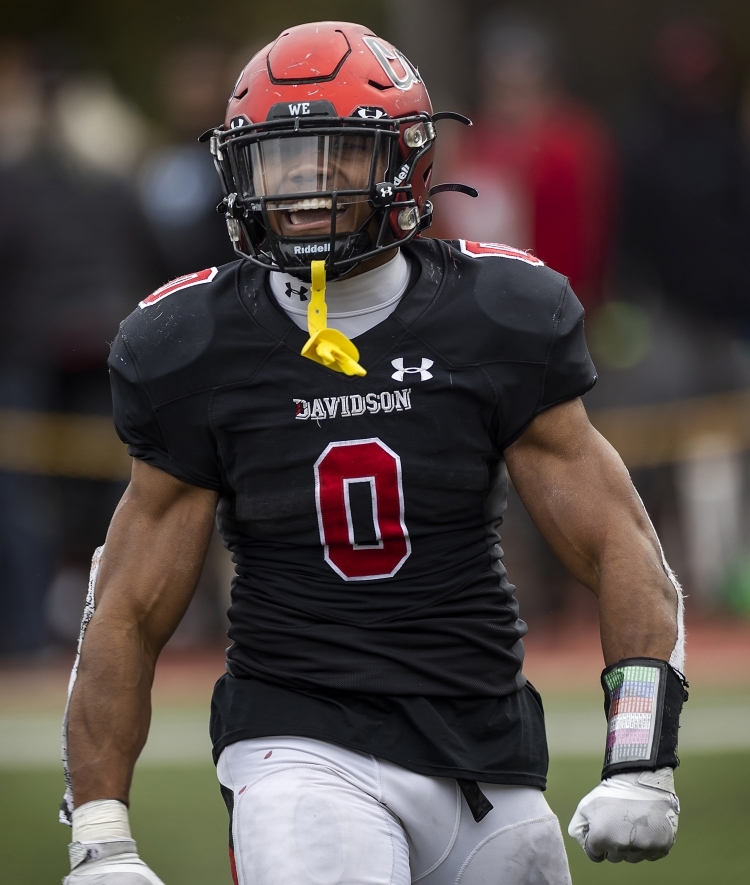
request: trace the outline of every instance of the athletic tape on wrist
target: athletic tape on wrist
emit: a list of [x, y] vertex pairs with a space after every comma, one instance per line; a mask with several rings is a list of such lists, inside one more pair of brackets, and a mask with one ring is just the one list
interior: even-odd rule
[[606, 747], [602, 775], [603, 779], [618, 773], [635, 770], [653, 770], [664, 767], [676, 768], [680, 764], [676, 753], [680, 711], [688, 696], [687, 689], [688, 685], [683, 676], [665, 661], [651, 658], [632, 658], [620, 661], [602, 672], [601, 681], [605, 696], [605, 712], [608, 722]]
[[72, 841], [78, 843], [95, 843], [116, 840], [131, 839], [128, 808], [124, 803], [118, 800], [94, 800], [74, 809], [72, 813]]

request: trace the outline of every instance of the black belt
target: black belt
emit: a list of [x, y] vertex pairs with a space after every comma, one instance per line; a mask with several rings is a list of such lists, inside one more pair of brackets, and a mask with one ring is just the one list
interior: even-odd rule
[[493, 809], [493, 805], [481, 791], [476, 781], [460, 779], [456, 779], [460, 789], [463, 795], [475, 821], [480, 822]]

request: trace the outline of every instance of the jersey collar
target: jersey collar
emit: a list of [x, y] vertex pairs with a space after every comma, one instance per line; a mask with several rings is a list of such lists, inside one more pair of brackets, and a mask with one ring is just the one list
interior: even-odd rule
[[[382, 322], [357, 337], [356, 344], [360, 354], [360, 362], [368, 371], [385, 357], [438, 296], [445, 278], [445, 264], [444, 251], [436, 240], [420, 239], [403, 247], [410, 260], [410, 278], [408, 287], [395, 311]], [[238, 292], [242, 305], [256, 323], [285, 347], [301, 356], [300, 352], [308, 337], [307, 332], [297, 327], [278, 304], [270, 288], [269, 272], [260, 270], [249, 262], [245, 262], [239, 267]], [[326, 372], [331, 370], [306, 360], [310, 368]], [[364, 379], [354, 377], [346, 379], [351, 383], [358, 383]]]

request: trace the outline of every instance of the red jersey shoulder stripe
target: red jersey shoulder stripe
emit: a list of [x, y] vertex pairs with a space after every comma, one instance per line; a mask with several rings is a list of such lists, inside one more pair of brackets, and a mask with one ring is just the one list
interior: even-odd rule
[[459, 240], [459, 245], [461, 252], [473, 258], [490, 256], [520, 260], [535, 266], [544, 266], [544, 262], [529, 252], [524, 251], [504, 244], [489, 243]]
[[182, 276], [168, 282], [153, 292], [137, 305], [142, 309], [155, 303], [167, 296], [177, 291], [193, 286], [211, 282], [215, 277], [218, 271], [217, 267], [212, 267], [201, 271]]

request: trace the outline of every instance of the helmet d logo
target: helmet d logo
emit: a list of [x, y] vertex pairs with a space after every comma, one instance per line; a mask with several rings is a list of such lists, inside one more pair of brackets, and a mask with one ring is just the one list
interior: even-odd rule
[[[373, 54], [394, 86], [405, 91], [421, 81], [419, 74], [404, 55], [394, 48], [390, 47], [375, 37], [370, 35], [362, 37], [363, 41]], [[404, 76], [400, 75], [391, 63], [397, 60], [404, 71]]]

